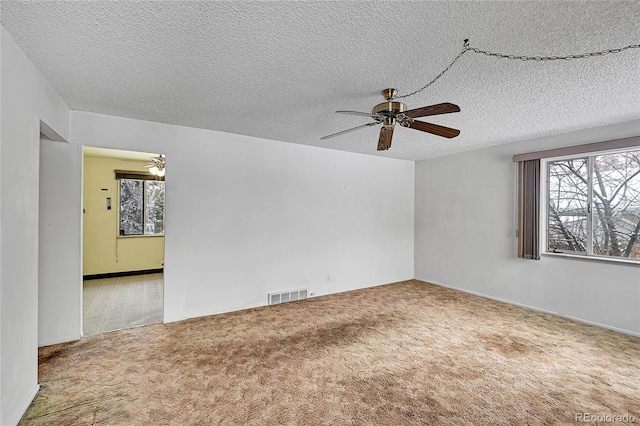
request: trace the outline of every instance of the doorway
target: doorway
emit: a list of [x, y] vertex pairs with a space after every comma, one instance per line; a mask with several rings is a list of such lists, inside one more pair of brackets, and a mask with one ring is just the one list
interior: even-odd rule
[[[148, 153], [88, 147], [84, 147], [83, 156], [83, 335], [89, 335], [159, 322], [163, 321], [164, 219], [164, 156], [156, 153]], [[158, 172], [158, 161], [162, 161], [160, 175], [149, 172]]]

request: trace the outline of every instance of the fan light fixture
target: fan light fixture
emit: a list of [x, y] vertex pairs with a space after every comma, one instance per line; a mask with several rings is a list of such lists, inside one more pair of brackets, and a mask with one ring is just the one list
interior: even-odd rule
[[382, 124], [378, 144], [377, 151], [387, 150], [390, 148], [394, 129], [396, 124], [402, 126], [429, 133], [446, 138], [453, 138], [459, 135], [459, 130], [417, 120], [415, 118], [460, 112], [460, 108], [456, 105], [451, 103], [444, 103], [407, 110], [407, 106], [403, 103], [396, 101], [397, 90], [392, 88], [388, 88], [382, 91], [382, 95], [386, 101], [375, 106], [370, 113], [354, 111], [335, 111], [338, 113], [369, 117], [375, 121], [349, 129], [325, 136], [320, 139], [326, 139], [359, 129], [370, 126]]
[[164, 154], [161, 154], [157, 157], [152, 157], [149, 164], [145, 165], [144, 167], [149, 169], [149, 172], [154, 175], [160, 177], [164, 177], [166, 172], [165, 167], [165, 158]]

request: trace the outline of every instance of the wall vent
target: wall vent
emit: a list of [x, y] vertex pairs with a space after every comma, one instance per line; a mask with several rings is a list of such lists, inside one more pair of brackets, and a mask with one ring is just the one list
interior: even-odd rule
[[287, 302], [299, 300], [307, 299], [308, 295], [308, 289], [300, 289], [296, 290], [274, 293], [268, 293], [268, 305], [274, 305]]

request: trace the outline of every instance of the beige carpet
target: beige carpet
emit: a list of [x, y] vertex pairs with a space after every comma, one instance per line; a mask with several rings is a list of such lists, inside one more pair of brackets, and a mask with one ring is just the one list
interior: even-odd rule
[[158, 324], [91, 336], [77, 342], [39, 349], [41, 389], [22, 420], [21, 425], [344, 425], [526, 425], [576, 424], [576, 414], [633, 415], [640, 423], [640, 339], [462, 293], [417, 281], [410, 281], [280, 305], [166, 324]]
[[159, 322], [163, 321], [163, 273], [158, 273], [89, 280], [83, 282], [83, 330], [85, 335], [89, 335]]

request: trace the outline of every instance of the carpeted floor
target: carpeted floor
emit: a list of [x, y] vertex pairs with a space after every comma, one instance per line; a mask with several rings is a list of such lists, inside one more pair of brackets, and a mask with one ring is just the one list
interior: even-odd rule
[[576, 415], [632, 415], [640, 423], [640, 339], [416, 281], [410, 281], [274, 306], [182, 321], [178, 323], [152, 325], [91, 336], [77, 342], [41, 348], [39, 378], [42, 387], [20, 425], [340, 425], [345, 424], [368, 425], [537, 425], [576, 424]]
[[84, 335], [89, 335], [159, 322], [163, 321], [163, 273], [158, 273], [145, 274], [89, 280], [83, 282], [83, 327]]

